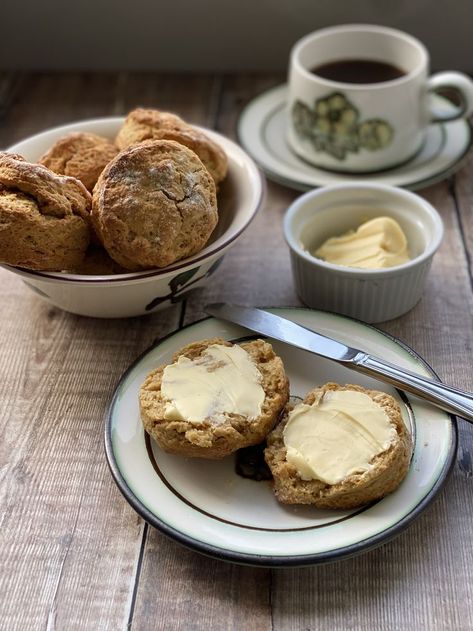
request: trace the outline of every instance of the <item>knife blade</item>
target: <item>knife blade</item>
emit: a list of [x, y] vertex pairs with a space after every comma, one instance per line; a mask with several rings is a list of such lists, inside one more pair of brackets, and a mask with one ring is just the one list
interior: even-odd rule
[[235, 323], [261, 334], [337, 362], [349, 368], [386, 382], [420, 397], [446, 411], [460, 416], [473, 424], [473, 394], [445, 385], [440, 382], [426, 378], [355, 348], [346, 345], [334, 339], [268, 311], [261, 309], [223, 303], [214, 303], [205, 306], [204, 311], [215, 317]]

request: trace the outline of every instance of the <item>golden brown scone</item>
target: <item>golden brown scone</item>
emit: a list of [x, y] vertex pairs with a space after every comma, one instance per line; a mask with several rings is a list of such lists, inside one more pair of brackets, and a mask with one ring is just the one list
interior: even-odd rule
[[105, 167], [115, 156], [118, 152], [118, 148], [107, 139], [94, 134], [82, 132], [75, 132], [67, 135], [58, 140], [38, 161], [56, 173], [74, 177], [80, 180], [91, 193], [99, 176]]
[[138, 108], [129, 113], [116, 139], [117, 145], [121, 150], [135, 144], [150, 140], [158, 140], [162, 139], [173, 140], [186, 146], [197, 154], [212, 176], [216, 184], [222, 181], [226, 176], [228, 168], [228, 161], [225, 152], [203, 132], [188, 124], [181, 118], [173, 114], [156, 110]]
[[152, 109], [137, 108], [129, 112], [115, 140], [116, 144], [120, 150], [125, 149], [132, 145], [140, 143], [144, 141], [158, 139], [153, 136], [158, 131], [164, 129], [173, 130], [186, 129], [188, 125], [183, 119], [176, 115], [171, 113]]
[[[165, 366], [161, 366], [150, 373], [140, 389], [140, 404], [141, 416], [145, 429], [165, 451], [190, 457], [198, 457], [210, 459], [220, 459], [243, 447], [260, 443], [275, 424], [288, 399], [289, 393], [289, 385], [281, 359], [275, 354], [270, 344], [261, 339], [239, 344], [252, 358], [261, 374], [262, 380], [261, 384], [265, 394], [260, 416], [251, 421], [241, 415], [229, 414], [225, 423], [217, 424], [207, 421], [197, 425], [189, 422], [165, 420], [164, 415], [166, 402], [161, 395], [161, 383]], [[213, 344], [232, 346], [232, 343], [219, 338], [213, 338], [189, 344], [177, 352], [172, 359], [175, 363], [181, 355], [193, 359], [200, 357], [204, 350]]]
[[164, 140], [144, 143], [120, 152], [101, 174], [93, 193], [92, 220], [97, 233], [110, 256], [127, 270], [160, 268], [198, 252], [204, 247], [218, 221], [217, 205], [214, 181], [196, 154], [179, 143]]
[[50, 271], [66, 271], [75, 268], [82, 262], [90, 237], [90, 213], [91, 196], [80, 181], [70, 177], [57, 175], [44, 166], [27, 162], [19, 155], [0, 152], [0, 262], [31, 269]]
[[288, 420], [288, 409], [279, 424], [267, 437], [267, 447], [265, 451], [265, 459], [274, 477], [274, 489], [277, 499], [283, 504], [310, 504], [323, 509], [347, 509], [361, 506], [379, 499], [394, 491], [404, 478], [408, 471], [412, 450], [411, 437], [403, 421], [399, 405], [393, 397], [385, 393], [373, 390], [368, 390], [360, 386], [347, 384], [342, 386], [334, 383], [328, 383], [309, 392], [304, 400], [308, 406], [321, 399], [327, 391], [342, 390], [352, 390], [364, 393], [384, 409], [397, 433], [397, 437], [388, 449], [375, 456], [370, 463], [374, 465], [369, 471], [352, 474], [338, 483], [331, 485], [319, 480], [303, 480], [299, 475], [295, 466], [286, 460], [286, 450], [283, 438], [283, 430]]

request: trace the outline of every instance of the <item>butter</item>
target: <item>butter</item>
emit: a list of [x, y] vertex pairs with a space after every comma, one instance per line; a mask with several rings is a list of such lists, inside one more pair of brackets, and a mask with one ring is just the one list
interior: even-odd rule
[[165, 367], [162, 379], [161, 392], [166, 403], [164, 417], [169, 420], [182, 420], [197, 424], [207, 421], [218, 424], [227, 421], [226, 414], [236, 414], [244, 416], [251, 420], [259, 416], [265, 397], [265, 393], [261, 385], [261, 374], [248, 353], [238, 345], [229, 347], [215, 344], [204, 350], [201, 356], [192, 360], [182, 355], [174, 364]]
[[386, 268], [402, 264], [410, 260], [406, 238], [399, 224], [390, 217], [379, 217], [361, 224], [356, 231], [352, 231], [337, 237], [328, 238], [313, 254], [317, 257], [331, 263], [344, 266], [371, 269]]
[[373, 457], [387, 449], [396, 436], [396, 429], [390, 422], [386, 412], [365, 393], [348, 390], [327, 391], [320, 401], [311, 405], [299, 404], [290, 412], [288, 421], [282, 433], [287, 452], [286, 459], [295, 466], [303, 480], [317, 479], [329, 484], [336, 484], [351, 474], [371, 470]]

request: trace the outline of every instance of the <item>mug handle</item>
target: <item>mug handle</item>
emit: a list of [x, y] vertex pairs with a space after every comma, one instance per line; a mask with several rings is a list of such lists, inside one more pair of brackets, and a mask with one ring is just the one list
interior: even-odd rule
[[450, 107], [448, 112], [440, 107], [434, 107], [431, 102], [429, 109], [431, 113], [431, 123], [451, 121], [468, 117], [473, 111], [473, 83], [472, 79], [463, 73], [451, 71], [435, 73], [427, 81], [427, 89], [429, 93], [436, 93], [445, 89], [452, 89], [458, 96], [461, 104], [452, 112]]

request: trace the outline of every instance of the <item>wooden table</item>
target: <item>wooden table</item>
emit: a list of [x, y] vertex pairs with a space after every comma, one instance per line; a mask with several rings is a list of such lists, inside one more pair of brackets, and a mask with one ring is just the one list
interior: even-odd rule
[[[281, 230], [283, 213], [298, 193], [269, 182], [266, 204], [246, 235], [229, 254], [208, 288], [166, 311], [137, 319], [103, 321], [70, 315], [48, 305], [25, 287], [18, 277], [0, 269], [1, 295], [1, 485], [0, 628], [5, 630], [60, 629], [265, 630], [412, 629], [473, 629], [473, 430], [467, 423], [459, 420], [460, 446], [453, 474], [437, 500], [399, 539], [357, 558], [314, 568], [279, 570], [243, 567], [209, 559], [186, 549], [146, 525], [128, 505], [113, 482], [103, 454], [103, 419], [110, 396], [122, 372], [154, 339], [203, 316], [202, 307], [208, 301], [232, 301], [252, 305], [300, 305], [292, 284], [288, 253]], [[281, 81], [281, 77], [118, 75], [73, 75], [0, 76], [0, 143], [2, 147], [48, 127], [90, 117], [121, 114], [139, 104], [172, 110], [192, 121], [234, 137], [237, 117], [245, 103], [259, 92]], [[472, 159], [455, 177], [421, 192], [440, 212], [447, 228], [443, 245], [436, 255], [423, 299], [411, 313], [381, 326], [416, 349], [446, 381], [473, 391], [473, 276], [473, 163]]]

